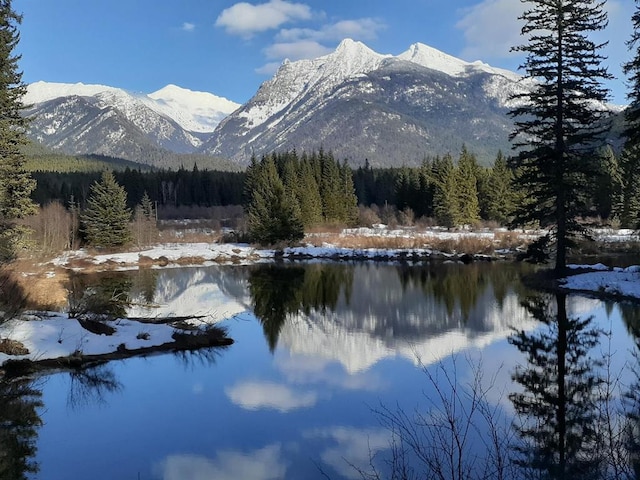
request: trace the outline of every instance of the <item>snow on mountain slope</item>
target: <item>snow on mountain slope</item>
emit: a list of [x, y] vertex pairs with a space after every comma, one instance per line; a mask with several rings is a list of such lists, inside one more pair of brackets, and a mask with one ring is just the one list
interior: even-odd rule
[[158, 112], [170, 117], [187, 130], [200, 133], [212, 132], [222, 119], [237, 109], [240, 105], [225, 98], [210, 94], [212, 93], [192, 91], [171, 84], [147, 96], [155, 101], [151, 106]]
[[[54, 99], [73, 96], [90, 97], [96, 100], [96, 104], [102, 108], [114, 107], [119, 110], [129, 119], [147, 133], [157, 128], [154, 113], [173, 121], [186, 131], [200, 133], [211, 133], [222, 119], [239, 107], [239, 105], [226, 99], [208, 93], [192, 91], [171, 85], [150, 94], [128, 92], [122, 89], [101, 85], [53, 83], [40, 81], [28, 85], [26, 94], [23, 100], [26, 105], [37, 105]], [[196, 147], [199, 142], [194, 136], [194, 140]]]
[[76, 96], [85, 97], [92, 97], [104, 92], [112, 92], [120, 89], [102, 85], [88, 85], [81, 83], [71, 84], [39, 81], [28, 85], [26, 94], [23, 98], [24, 105], [34, 105], [62, 97]]
[[313, 90], [315, 95], [321, 94], [338, 85], [348, 78], [363, 74], [378, 68], [389, 55], [382, 55], [375, 52], [362, 43], [345, 38], [340, 44], [335, 51], [327, 55], [311, 60], [302, 60], [294, 62], [285, 61], [273, 78], [262, 85], [249, 105], [240, 112], [239, 116], [246, 119], [247, 126], [254, 128], [260, 125], [270, 118], [284, 109], [305, 92]]
[[497, 151], [509, 148], [510, 121], [505, 114], [510, 105], [511, 95], [525, 89], [518, 74], [477, 62], [469, 63], [417, 42], [399, 56], [377, 53], [361, 43], [346, 38], [333, 53], [311, 60], [285, 61], [271, 79], [263, 83], [254, 97], [223, 120], [200, 150], [245, 164], [253, 153], [293, 148], [311, 150], [323, 147], [357, 163], [367, 159], [375, 165], [410, 162], [425, 156], [458, 151], [464, 143], [489, 163]]
[[512, 81], [516, 81], [520, 80], [521, 76], [511, 71], [493, 67], [480, 61], [472, 62], [467, 62], [447, 54], [427, 45], [420, 43], [415, 43], [406, 51], [396, 57], [401, 60], [406, 60], [431, 69], [437, 70], [452, 76], [457, 77], [480, 71], [496, 75], [500, 75], [505, 77]]

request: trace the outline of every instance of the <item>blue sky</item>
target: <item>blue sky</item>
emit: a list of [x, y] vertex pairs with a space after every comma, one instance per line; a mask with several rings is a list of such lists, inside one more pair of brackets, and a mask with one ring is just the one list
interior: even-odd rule
[[[523, 8], [519, 0], [323, 0], [252, 0], [244, 2], [220, 0], [13, 0], [14, 9], [24, 15], [19, 46], [24, 82], [38, 81], [98, 83], [140, 92], [150, 93], [170, 83], [194, 90], [210, 92], [240, 103], [246, 102], [273, 73], [283, 59], [313, 58], [333, 50], [341, 40], [347, 37], [362, 41], [377, 52], [397, 55], [416, 42], [421, 42], [468, 61], [481, 60], [494, 66], [516, 70], [522, 59], [509, 52], [510, 47], [520, 43], [518, 16]], [[610, 41], [607, 51], [609, 71], [619, 78], [611, 83], [613, 102], [625, 103], [626, 87], [619, 65], [630, 57], [625, 44], [631, 33], [632, 0], [607, 0], [610, 26], [600, 39]]]

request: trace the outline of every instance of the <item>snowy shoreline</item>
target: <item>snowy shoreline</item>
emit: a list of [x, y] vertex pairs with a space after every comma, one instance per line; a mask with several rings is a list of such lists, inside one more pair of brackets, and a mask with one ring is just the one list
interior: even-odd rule
[[[443, 253], [429, 249], [342, 248], [330, 245], [285, 248], [281, 250], [255, 248], [245, 244], [192, 243], [175, 243], [154, 246], [148, 249], [134, 252], [91, 254], [85, 250], [67, 252], [49, 263], [52, 267], [71, 270], [130, 270], [142, 267], [161, 268], [176, 266], [222, 264], [244, 265], [282, 260], [318, 260], [410, 262], [417, 263], [436, 258], [447, 261], [488, 260], [513, 257], [516, 252], [499, 252], [493, 256]], [[29, 353], [12, 354], [0, 353], [0, 366], [7, 366], [6, 362], [19, 361], [46, 364], [50, 369], [53, 364], [63, 368], [100, 359], [114, 359], [119, 351], [123, 358], [130, 355], [152, 353], [154, 349], [163, 350], [178, 348], [175, 335], [178, 329], [167, 323], [141, 323], [131, 319], [120, 319], [108, 323], [116, 329], [112, 335], [94, 334], [83, 328], [77, 320], [64, 313], [39, 312], [27, 314], [0, 325], [0, 340], [22, 346]], [[565, 291], [623, 300], [640, 301], [640, 266], [610, 268], [601, 264], [591, 265], [572, 265], [577, 274], [557, 280], [557, 287]], [[195, 337], [206, 332], [219, 318], [193, 320], [195, 328], [189, 335]], [[222, 346], [233, 341], [223, 335], [218, 340]]]

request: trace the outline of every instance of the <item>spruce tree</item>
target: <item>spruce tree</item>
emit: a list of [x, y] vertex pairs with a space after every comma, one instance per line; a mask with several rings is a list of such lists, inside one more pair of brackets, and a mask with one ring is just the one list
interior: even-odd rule
[[321, 150], [319, 154], [319, 162], [321, 166], [321, 196], [323, 203], [323, 213], [325, 221], [330, 222], [341, 222], [343, 209], [341, 198], [342, 184], [340, 167], [335, 161], [331, 153], [326, 154]]
[[629, 78], [630, 89], [627, 96], [630, 102], [625, 112], [625, 119], [627, 123], [625, 131], [626, 142], [625, 147], [629, 149], [633, 147], [640, 146], [640, 0], [636, 0], [636, 10], [632, 18], [633, 33], [630, 39], [627, 43], [629, 50], [633, 52], [633, 56], [631, 60], [623, 65], [624, 72]]
[[458, 167], [456, 170], [456, 181], [457, 185], [456, 192], [458, 204], [458, 211], [460, 215], [459, 222], [463, 224], [472, 224], [480, 220], [477, 184], [477, 178], [476, 173], [479, 169], [475, 156], [468, 152], [467, 147], [463, 147], [458, 163]]
[[513, 173], [508, 167], [507, 160], [502, 152], [499, 151], [487, 181], [487, 188], [484, 197], [486, 200], [486, 208], [485, 217], [489, 220], [494, 220], [502, 224], [506, 224], [515, 207], [516, 199], [512, 184], [513, 180]]
[[604, 112], [594, 107], [594, 103], [607, 101], [607, 90], [602, 85], [602, 81], [611, 77], [602, 65], [604, 57], [599, 53], [603, 46], [591, 41], [591, 33], [604, 29], [607, 23], [604, 1], [582, 0], [521, 0], [529, 7], [520, 18], [525, 22], [522, 31], [526, 43], [512, 49], [527, 55], [522, 66], [527, 77], [533, 80], [531, 90], [514, 96], [519, 105], [510, 112], [515, 120], [515, 130], [511, 137], [518, 154], [513, 159], [513, 165], [518, 168], [517, 183], [527, 194], [527, 201], [516, 210], [515, 224], [527, 224], [535, 221], [554, 230], [556, 242], [556, 256], [555, 269], [558, 274], [566, 268], [566, 254], [573, 235], [579, 233], [581, 229], [576, 220], [585, 210], [590, 193], [588, 189], [597, 172], [597, 166], [591, 159], [595, 140], [603, 133], [602, 120]]
[[37, 208], [30, 198], [31, 193], [35, 187], [35, 182], [25, 168], [26, 160], [21, 150], [27, 142], [26, 131], [28, 120], [21, 115], [23, 108], [22, 98], [26, 92], [26, 87], [22, 80], [22, 74], [18, 69], [19, 55], [15, 55], [14, 51], [19, 41], [18, 27], [22, 18], [12, 9], [11, 0], [0, 0], [0, 262], [12, 259], [21, 246], [27, 232], [24, 228], [16, 224], [16, 220], [35, 213]]
[[291, 197], [287, 195], [282, 181], [278, 174], [274, 157], [263, 158], [259, 165], [252, 165], [250, 180], [252, 187], [251, 196], [247, 209], [249, 232], [253, 240], [261, 244], [274, 244], [280, 241], [293, 242], [300, 240], [304, 237], [304, 230], [298, 205], [292, 201]]
[[442, 159], [436, 158], [432, 165], [432, 181], [434, 186], [433, 203], [433, 210], [438, 224], [448, 227], [453, 227], [461, 224], [460, 219], [459, 204], [457, 190], [457, 168], [454, 164], [451, 155], [447, 154]]
[[639, 201], [637, 196], [640, 191], [640, 136], [640, 1], [636, 0], [636, 10], [632, 17], [633, 33], [627, 44], [629, 50], [633, 52], [632, 59], [623, 65], [624, 73], [628, 76], [630, 89], [627, 95], [629, 104], [625, 111], [626, 128], [624, 132], [625, 140], [624, 151], [621, 160], [621, 166], [623, 170], [623, 178], [624, 204], [620, 215], [623, 225], [637, 227], [639, 222], [640, 209], [637, 205]]
[[623, 191], [624, 191], [622, 171], [617, 158], [613, 150], [610, 146], [606, 146], [598, 157], [600, 161], [600, 171], [596, 182], [595, 205], [598, 214], [602, 219], [607, 220], [615, 217], [622, 208], [623, 203]]
[[302, 221], [306, 227], [319, 224], [322, 220], [322, 200], [320, 195], [319, 186], [313, 173], [312, 167], [308, 160], [303, 159], [298, 172], [297, 193], [298, 202], [300, 207]]
[[358, 202], [353, 181], [353, 172], [345, 160], [340, 168], [340, 177], [341, 183], [340, 196], [342, 207], [341, 219], [346, 225], [353, 226], [357, 222], [358, 214]]
[[131, 212], [127, 207], [127, 193], [116, 181], [111, 171], [104, 171], [101, 180], [92, 185], [86, 209], [82, 216], [82, 230], [88, 243], [98, 247], [111, 247], [124, 245], [132, 239], [130, 227]]

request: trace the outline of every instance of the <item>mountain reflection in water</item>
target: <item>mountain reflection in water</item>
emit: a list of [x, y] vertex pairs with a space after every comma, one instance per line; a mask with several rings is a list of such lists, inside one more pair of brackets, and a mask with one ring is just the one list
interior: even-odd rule
[[370, 265], [313, 264], [308, 266], [291, 266], [261, 265], [250, 269], [248, 279], [254, 315], [261, 321], [269, 345], [272, 351], [280, 340], [292, 353], [338, 360], [351, 373], [365, 370], [378, 361], [389, 356], [400, 355], [414, 361], [429, 363], [469, 347], [481, 347], [509, 335], [511, 327], [521, 327], [527, 324], [529, 316], [520, 303], [516, 290], [522, 290], [518, 280], [519, 270], [505, 265], [478, 264], [465, 266], [453, 264], [418, 267], [401, 266], [382, 268]]
[[[207, 479], [211, 478], [282, 479], [362, 478], [376, 468], [380, 478], [548, 478], [636, 478], [640, 436], [640, 378], [623, 365], [640, 367], [633, 353], [640, 330], [639, 308], [574, 297], [533, 294], [522, 287], [519, 279], [526, 266], [506, 264], [440, 264], [417, 266], [362, 264], [315, 263], [165, 269], [142, 272], [112, 272], [106, 277], [112, 289], [92, 287], [88, 278], [82, 279], [82, 291], [112, 291], [115, 284], [130, 317], [203, 315], [225, 323], [236, 343], [226, 350], [132, 359], [78, 372], [53, 374], [44, 382], [0, 386], [3, 425], [11, 425], [10, 412], [24, 412], [23, 424], [4, 430], [0, 450], [0, 478], [78, 478]], [[444, 445], [454, 445], [455, 436], [444, 437], [448, 410], [455, 413], [456, 425], [463, 426], [476, 387], [484, 392], [474, 398], [494, 416], [473, 418], [467, 440], [446, 465]], [[415, 451], [396, 420], [404, 421], [419, 434], [421, 451]], [[1, 475], [9, 457], [23, 473]], [[379, 416], [383, 413], [398, 415], [392, 422]], [[496, 431], [500, 450], [491, 447]]]

